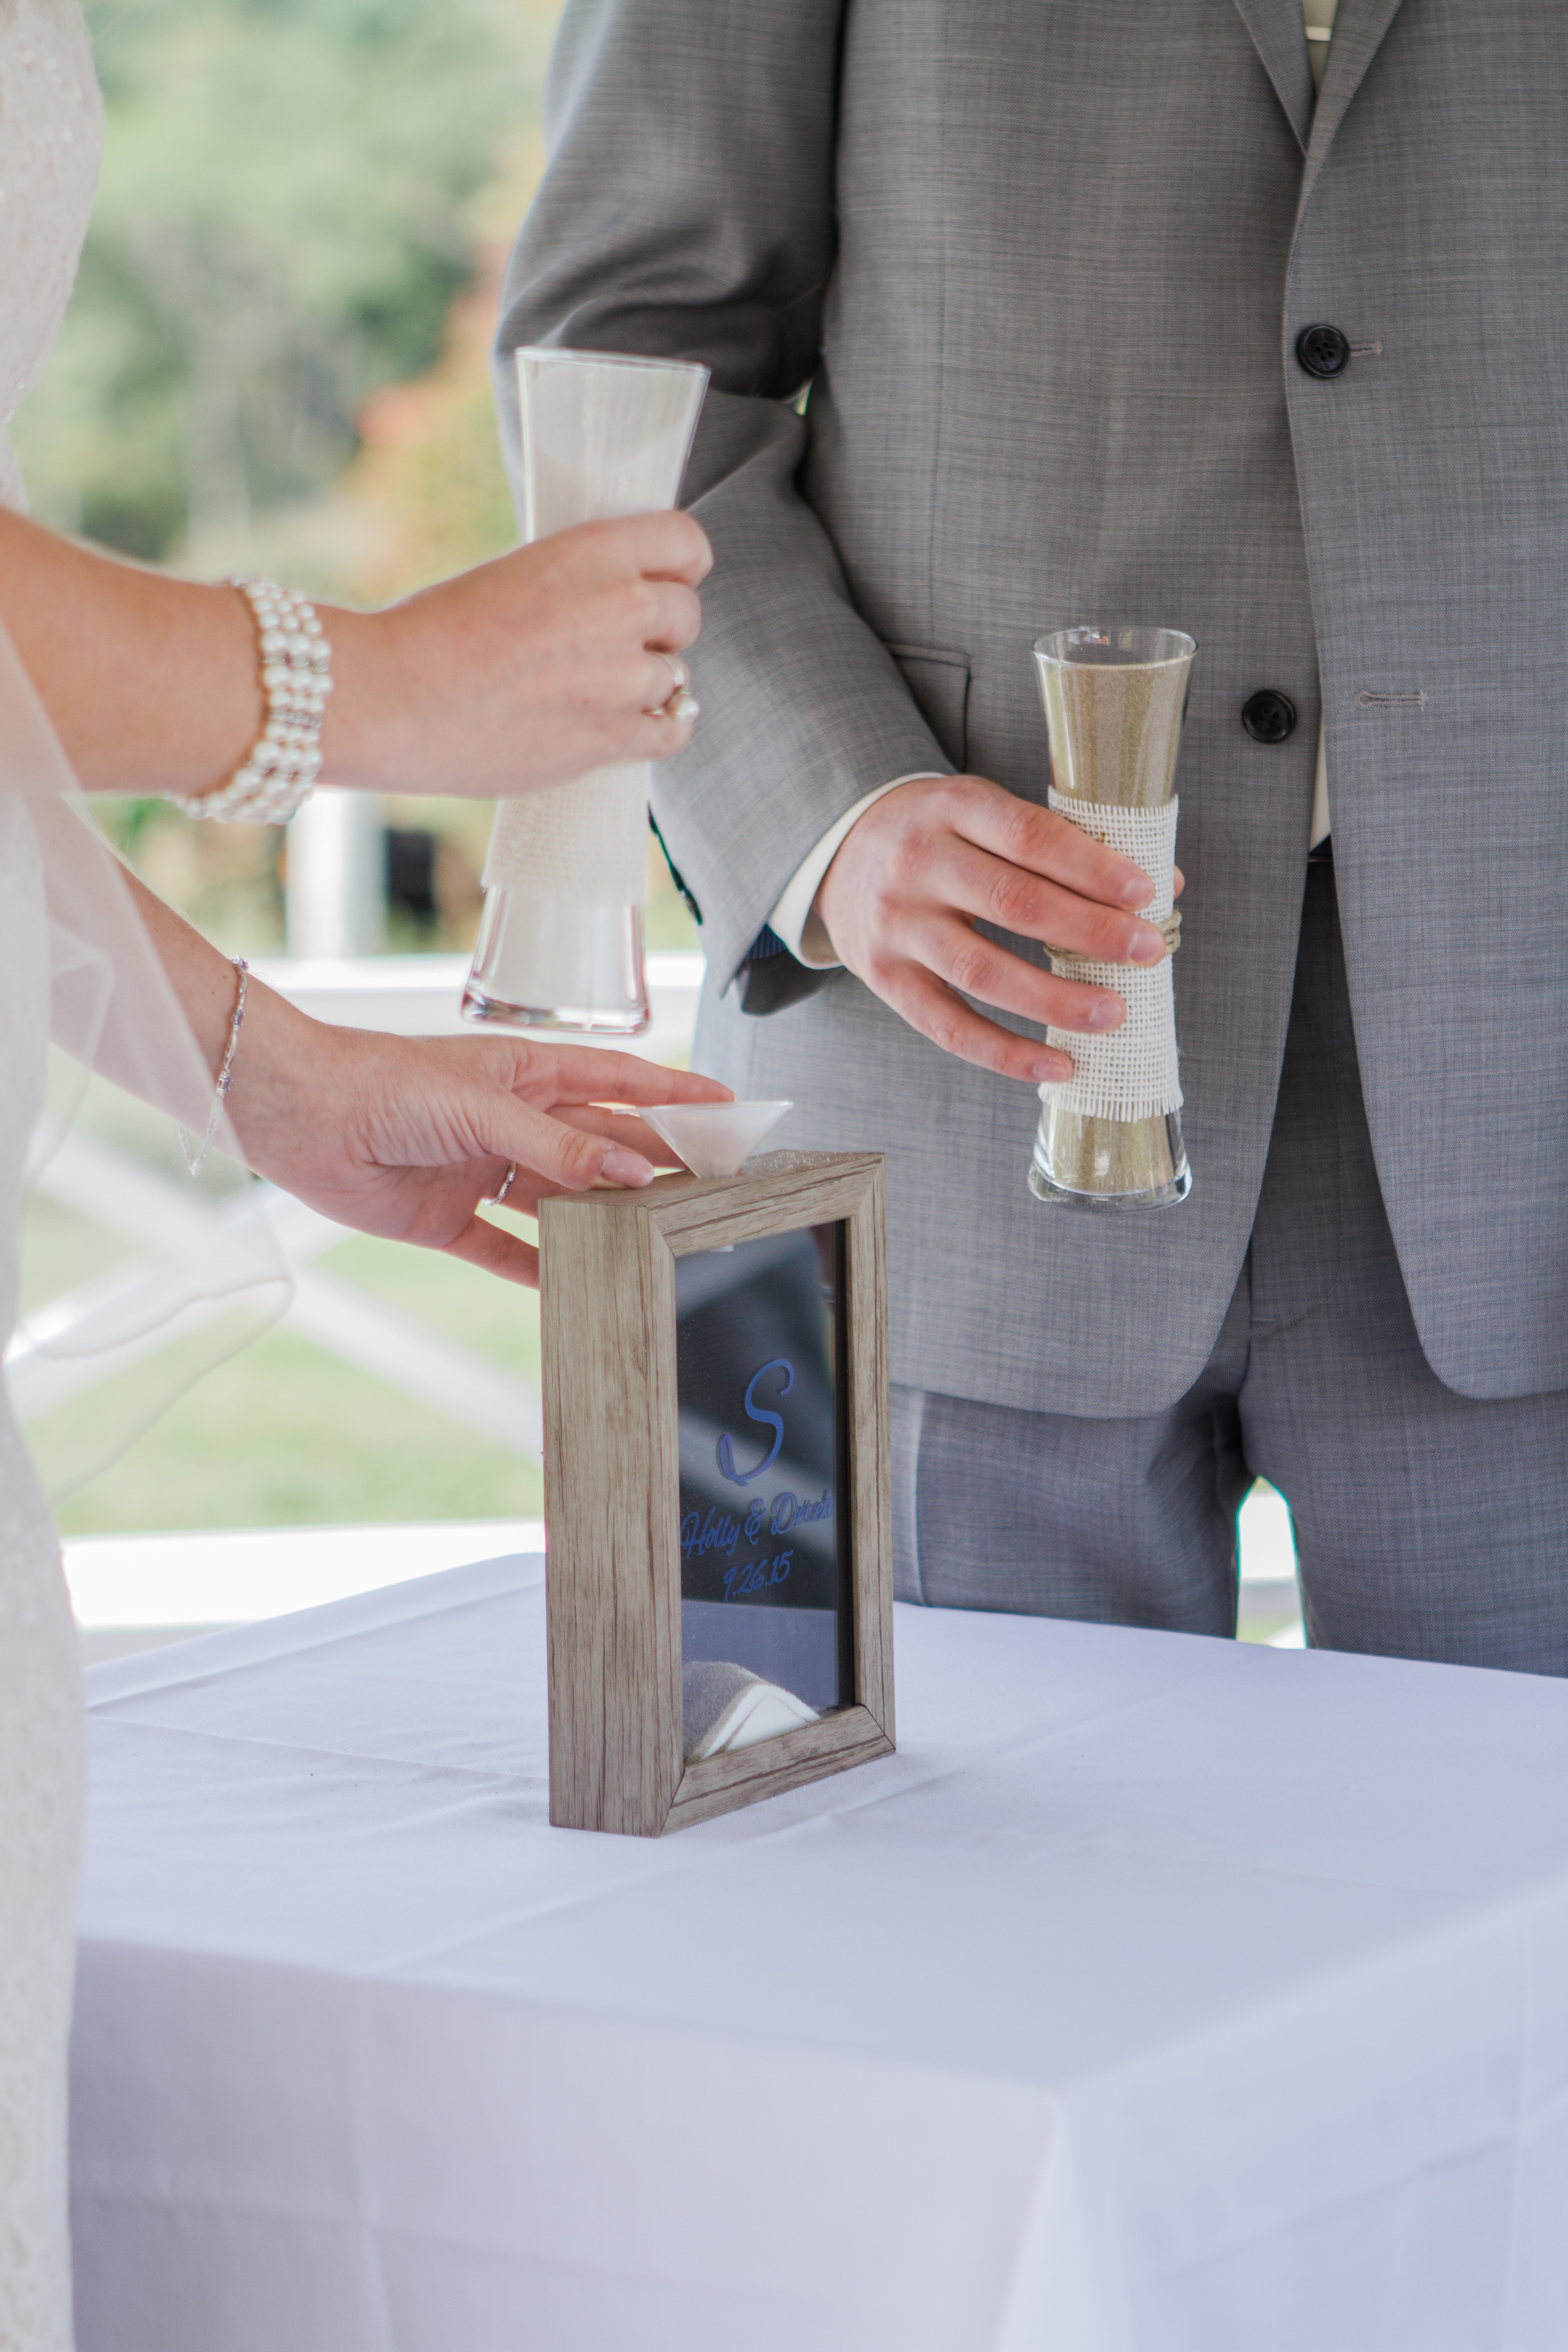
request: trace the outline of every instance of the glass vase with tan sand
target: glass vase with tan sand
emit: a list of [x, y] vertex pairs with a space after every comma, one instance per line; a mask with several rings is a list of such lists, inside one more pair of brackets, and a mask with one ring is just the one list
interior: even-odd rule
[[1072, 1056], [1073, 1078], [1040, 1086], [1041, 1112], [1028, 1176], [1030, 1190], [1042, 1201], [1079, 1209], [1119, 1211], [1168, 1207], [1185, 1198], [1193, 1181], [1183, 1140], [1171, 957], [1180, 931], [1173, 898], [1177, 806], [1174, 780], [1194, 641], [1177, 631], [1150, 627], [1080, 625], [1052, 632], [1035, 642], [1034, 656], [1047, 725], [1052, 771], [1049, 805], [1076, 825], [1140, 865], [1155, 884], [1155, 898], [1140, 913], [1165, 931], [1169, 952], [1153, 967], [1110, 965], [1050, 950], [1056, 973], [1118, 992], [1129, 1006], [1126, 1022], [1114, 1032], [1097, 1036], [1051, 1029], [1047, 1042]]

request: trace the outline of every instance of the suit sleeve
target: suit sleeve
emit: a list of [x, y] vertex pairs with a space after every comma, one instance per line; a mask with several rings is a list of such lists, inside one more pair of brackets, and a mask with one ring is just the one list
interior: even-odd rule
[[516, 468], [517, 403], [510, 352], [533, 342], [702, 361], [713, 375], [684, 493], [716, 550], [692, 669], [704, 710], [691, 749], [655, 772], [655, 811], [662, 840], [700, 910], [709, 964], [722, 987], [738, 972], [793, 874], [843, 814], [892, 774], [952, 772], [887, 650], [857, 612], [834, 545], [797, 486], [810, 424], [793, 403], [819, 365], [824, 308], [835, 265], [834, 152], [843, 0], [569, 0], [551, 70], [546, 112], [549, 163], [509, 268], [498, 347], [498, 394], [510, 463]]

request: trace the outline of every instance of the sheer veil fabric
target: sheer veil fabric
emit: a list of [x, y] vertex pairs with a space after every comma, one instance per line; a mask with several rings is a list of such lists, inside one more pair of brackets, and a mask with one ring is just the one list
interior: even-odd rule
[[[71, 2352], [67, 2200], [66, 2071], [83, 1774], [81, 1701], [76, 1641], [48, 1510], [3, 1386], [0, 1390], [0, 2344], [6, 2352]], [[201, 1132], [214, 1084], [149, 943], [118, 865], [77, 800], [69, 768], [9, 642], [0, 635], [0, 1339], [16, 1323], [19, 1227], [26, 1188], [74, 1147], [70, 1114], [81, 1108], [87, 1072], [99, 1072]], [[0, 0], [0, 501], [20, 507], [20, 485], [4, 427], [42, 367], [69, 295], [96, 184], [102, 117], [86, 30], [75, 0]], [[140, 1362], [122, 1435], [153, 1416], [158, 1385], [154, 1340], [231, 1301], [257, 1326], [284, 1303], [287, 1276], [263, 1226], [233, 1213], [204, 1219], [173, 1281], [110, 1284], [103, 1315], [22, 1339], [23, 1354], [100, 1349], [105, 1363]], [[96, 1389], [88, 1399], [86, 1457], [100, 1458], [115, 1442]], [[51, 1034], [75, 1066], [47, 1111]], [[226, 1349], [236, 1343], [232, 1317], [205, 1326]]]
[[[18, 1433], [0, 1391], [0, 2342], [33, 2352], [65, 2352], [70, 2342], [66, 2209], [65, 2073], [82, 1773], [80, 1707], [74, 1633], [48, 1516]], [[16, 1239], [26, 1135], [43, 1104], [50, 991], [49, 940], [39, 847], [22, 793], [0, 789], [0, 1325], [9, 1329], [16, 1303]]]
[[[48, 1509], [4, 1389], [0, 1389], [0, 2344], [9, 2352], [68, 2352], [71, 2341], [66, 2210], [66, 2074], [82, 1777], [80, 1685], [75, 1635]], [[18, 1230], [26, 1191], [79, 1144], [71, 1124], [95, 1073], [201, 1133], [214, 1084], [142, 927], [118, 864], [76, 797], [65, 758], [8, 640], [0, 631], [0, 1332], [11, 1332], [18, 1306]], [[17, 1336], [26, 1358], [73, 1359], [89, 1372], [135, 1365], [135, 1375], [93, 1388], [78, 1404], [65, 1483], [89, 1471], [141, 1430], [200, 1370], [271, 1320], [288, 1300], [288, 1276], [269, 1230], [240, 1195], [205, 1208], [193, 1183], [191, 1246], [176, 1267], [109, 1280], [92, 1317]], [[171, 1360], [157, 1343], [195, 1326], [195, 1338]], [[237, 1160], [239, 1150], [226, 1125], [217, 1142]]]
[[[189, 1203], [177, 1258], [151, 1270], [136, 1265], [93, 1286], [89, 1311], [62, 1317], [46, 1308], [21, 1322], [9, 1353], [11, 1367], [71, 1366], [94, 1381], [133, 1367], [137, 1377], [93, 1386], [93, 1406], [51, 1443], [49, 1490], [58, 1497], [113, 1458], [192, 1381], [276, 1319], [288, 1303], [290, 1278], [278, 1244], [242, 1174], [243, 1155], [227, 1120], [218, 1122], [214, 1157], [199, 1180], [184, 1173], [176, 1130], [205, 1131], [215, 1083], [136, 911], [118, 860], [103, 841], [10, 641], [0, 627], [0, 800], [15, 803], [12, 829], [32, 852], [47, 930], [48, 1057], [44, 1098], [31, 1127], [22, 1181], [22, 1201], [72, 1153], [83, 1157], [82, 1114], [95, 1076], [163, 1116], [163, 1160]], [[88, 1174], [101, 1167], [105, 1184], [137, 1174], [135, 1160], [95, 1149]], [[173, 1359], [154, 1352], [176, 1335], [186, 1342]]]
[[[71, 2330], [67, 2207], [66, 2072], [83, 1768], [80, 1698], [74, 1632], [48, 1516], [15, 1423], [0, 1389], [0, 2341], [23, 2352], [69, 2352]], [[84, 27], [67, 0], [0, 0], [0, 500], [20, 506], [20, 486], [4, 427], [42, 366], [68, 299], [95, 186], [101, 116]], [[44, 1102], [53, 967], [42, 854], [24, 783], [31, 734], [24, 710], [0, 718], [0, 1332], [9, 1333], [16, 1307], [16, 1239], [27, 1139]], [[18, 714], [25, 726], [13, 747], [10, 728]]]

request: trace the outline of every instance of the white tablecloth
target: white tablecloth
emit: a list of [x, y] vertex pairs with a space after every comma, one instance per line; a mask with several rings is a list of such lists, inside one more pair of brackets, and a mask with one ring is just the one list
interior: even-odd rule
[[542, 1563], [496, 1561], [97, 1669], [91, 1680], [95, 1767], [75, 2065], [73, 2152], [80, 2352], [1560, 2352], [1568, 2342], [1568, 1688], [1555, 1682], [980, 1614], [900, 1611], [898, 1757], [653, 1844], [546, 1826]]

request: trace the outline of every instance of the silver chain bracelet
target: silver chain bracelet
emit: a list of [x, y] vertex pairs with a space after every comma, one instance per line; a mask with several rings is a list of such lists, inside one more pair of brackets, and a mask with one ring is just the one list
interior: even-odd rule
[[262, 732], [236, 772], [216, 792], [197, 797], [168, 796], [182, 812], [192, 818], [284, 824], [292, 817], [312, 788], [321, 769], [321, 738], [326, 701], [331, 690], [330, 646], [312, 604], [301, 595], [261, 578], [236, 577], [228, 583], [241, 590], [249, 604], [257, 628], [267, 716]]
[[204, 1137], [195, 1150], [183, 1125], [179, 1129], [182, 1148], [191, 1176], [199, 1176], [206, 1164], [231, 1087], [235, 1060], [244, 1020], [249, 966], [242, 957], [229, 958], [237, 976], [237, 993]]

